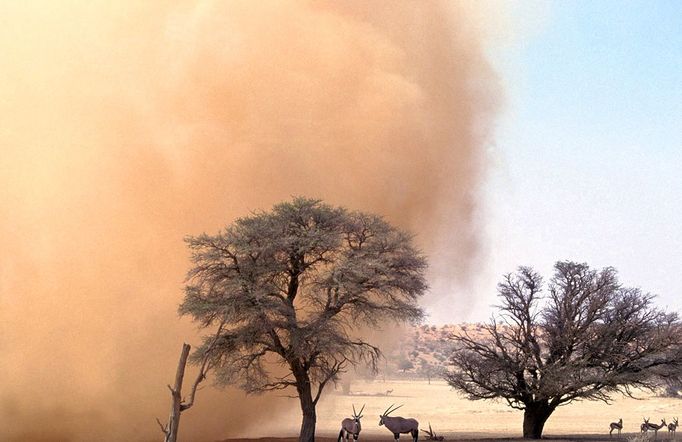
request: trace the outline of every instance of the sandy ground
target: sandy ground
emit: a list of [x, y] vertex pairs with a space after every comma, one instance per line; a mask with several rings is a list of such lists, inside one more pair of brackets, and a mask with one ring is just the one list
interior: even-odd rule
[[[365, 403], [362, 439], [392, 442], [392, 436], [385, 428], [378, 425], [379, 414], [393, 403], [405, 405], [394, 414], [416, 418], [423, 428], [428, 428], [429, 421], [436, 432], [449, 440], [515, 440], [521, 438], [522, 412], [510, 408], [503, 403], [467, 400], [455, 392], [443, 381], [383, 381], [353, 383], [350, 397], [331, 390], [318, 404], [317, 436], [324, 442], [335, 442], [341, 420], [351, 414], [353, 403], [358, 410]], [[623, 433], [620, 440], [625, 440], [639, 433], [639, 426], [645, 416], [652, 422], [659, 422], [663, 417], [669, 422], [674, 417], [682, 416], [682, 400], [655, 397], [642, 393], [639, 399], [617, 397], [611, 405], [598, 402], [578, 402], [558, 409], [550, 418], [545, 428], [546, 438], [554, 440], [579, 440], [586, 441], [611, 440], [608, 434], [609, 423], [622, 418], [624, 423]], [[292, 402], [292, 408], [278, 422], [277, 427], [273, 427], [266, 422], [254, 422], [245, 434], [235, 435], [246, 438], [265, 438], [262, 442], [294, 442], [298, 429], [300, 422], [300, 412]], [[667, 430], [661, 430], [657, 439], [666, 441], [669, 437]], [[288, 437], [274, 440], [273, 435]], [[387, 390], [393, 390], [389, 396], [385, 396]], [[231, 441], [243, 442], [242, 438]]]
[[[547, 436], [542, 439], [557, 442], [567, 442], [571, 441], [586, 442], [609, 441], [614, 442], [627, 441], [639, 434], [627, 434], [623, 433], [620, 438], [594, 434], [592, 435], [577, 435]], [[468, 436], [464, 434], [454, 434], [444, 440], [446, 441], [471, 442], [501, 442], [512, 441], [527, 442], [527, 440], [522, 438], [500, 437]], [[270, 437], [272, 438], [243, 439], [226, 439], [218, 442], [298, 442], [297, 437], [280, 438]], [[384, 437], [372, 436], [360, 439], [369, 442], [391, 442], [392, 438], [389, 436]], [[316, 442], [337, 442], [337, 438], [327, 437], [316, 437]], [[661, 433], [656, 440], [661, 441], [669, 441], [670, 439], [667, 434]], [[650, 434], [648, 440], [653, 441], [654, 434]], [[407, 441], [412, 441], [408, 437]]]

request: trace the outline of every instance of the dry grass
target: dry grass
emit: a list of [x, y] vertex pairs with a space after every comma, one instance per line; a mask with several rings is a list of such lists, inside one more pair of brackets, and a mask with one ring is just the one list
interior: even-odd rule
[[[466, 400], [450, 389], [444, 381], [436, 381], [429, 384], [425, 381], [353, 382], [351, 390], [354, 394], [347, 397], [331, 390], [322, 400], [318, 407], [318, 434], [324, 442], [335, 441], [340, 421], [351, 413], [353, 403], [358, 407], [366, 404], [363, 422], [363, 440], [392, 440], [391, 434], [383, 427], [378, 426], [379, 414], [393, 403], [405, 405], [394, 414], [417, 418], [425, 429], [429, 421], [439, 435], [444, 435], [447, 440], [515, 440], [521, 437], [522, 412], [511, 409], [502, 403]], [[575, 403], [557, 410], [547, 423], [545, 430], [547, 438], [555, 441], [568, 440], [596, 441], [601, 440], [626, 441], [639, 435], [639, 427], [643, 417], [649, 417], [651, 422], [660, 422], [661, 417], [669, 421], [675, 416], [682, 416], [682, 401], [674, 399], [653, 397], [642, 392], [641, 399], [617, 398], [612, 405], [595, 402], [583, 402]], [[300, 424], [300, 414], [296, 402], [292, 401], [292, 408], [276, 421], [256, 419], [239, 437], [295, 436]], [[624, 428], [620, 439], [608, 435], [609, 423], [623, 418]], [[657, 440], [668, 440], [668, 434], [666, 430], [660, 430]], [[394, 392], [389, 396], [381, 396], [391, 388]], [[290, 439], [276, 439], [281, 442], [290, 442]]]
[[[653, 434], [646, 435], [635, 434], [631, 435], [622, 435], [620, 439], [615, 437], [611, 438], [603, 435], [579, 435], [549, 436], [542, 439], [556, 442], [568, 442], [572, 441], [589, 442], [605, 441], [618, 442], [653, 442]], [[521, 442], [527, 440], [522, 438], [500, 437], [469, 437], [465, 435], [456, 434], [446, 440], [461, 442], [496, 442], [517, 441]], [[265, 438], [248, 439], [244, 438], [238, 439], [226, 439], [221, 442], [298, 442], [297, 437], [263, 437]], [[392, 442], [392, 436], [388, 435], [383, 437], [375, 435], [360, 438], [361, 441], [372, 442], [377, 442], [381, 441]], [[333, 437], [316, 437], [316, 442], [337, 442], [337, 439]], [[668, 440], [667, 435], [660, 434], [657, 441]], [[401, 440], [411, 441], [411, 438], [401, 438]]]

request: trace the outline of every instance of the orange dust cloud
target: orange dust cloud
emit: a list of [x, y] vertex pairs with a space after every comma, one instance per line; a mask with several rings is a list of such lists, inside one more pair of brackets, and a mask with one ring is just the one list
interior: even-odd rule
[[[499, 86], [484, 54], [485, 14], [475, 14], [473, 5], [450, 2], [164, 1], [44, 1], [0, 3], [0, 249], [0, 438], [4, 440], [79, 441], [139, 441], [160, 439], [154, 417], [166, 417], [169, 398], [165, 385], [172, 379], [182, 341], [198, 342], [195, 326], [176, 314], [189, 257], [181, 238], [189, 233], [214, 232], [237, 217], [296, 195], [319, 197], [331, 203], [380, 213], [412, 232], [431, 259], [434, 274], [465, 283], [477, 255], [477, 188], [485, 163], [484, 152], [497, 106]], [[243, 433], [266, 400], [204, 389], [198, 396], [198, 405], [183, 416], [181, 432], [192, 440], [216, 439]]]

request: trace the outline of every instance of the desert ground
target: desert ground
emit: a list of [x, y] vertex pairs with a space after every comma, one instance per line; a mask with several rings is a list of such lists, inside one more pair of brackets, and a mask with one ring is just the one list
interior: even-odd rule
[[[500, 402], [469, 401], [450, 389], [444, 381], [438, 380], [429, 383], [425, 380], [378, 380], [371, 382], [352, 382], [350, 395], [344, 395], [339, 391], [330, 391], [318, 404], [318, 421], [317, 434], [323, 442], [335, 440], [339, 427], [339, 422], [351, 413], [353, 403], [358, 410], [365, 403], [362, 437], [368, 440], [392, 440], [390, 433], [383, 427], [378, 426], [379, 414], [393, 403], [405, 405], [394, 414], [418, 419], [422, 428], [428, 428], [429, 422], [438, 434], [445, 436], [446, 440], [513, 440], [521, 437], [522, 412], [511, 408]], [[657, 397], [642, 391], [636, 399], [618, 397], [609, 405], [599, 402], [578, 402], [558, 409], [549, 420], [545, 428], [545, 438], [553, 440], [609, 440], [609, 423], [622, 418], [624, 423], [621, 439], [625, 440], [639, 433], [639, 426], [644, 416], [658, 424], [663, 417], [669, 422], [673, 417], [682, 416], [682, 400]], [[300, 424], [300, 416], [292, 400], [292, 409], [288, 410], [276, 426], [265, 421], [251, 424], [247, 433], [237, 436], [246, 438], [261, 438], [281, 442], [289, 442], [289, 437], [295, 436]], [[670, 438], [666, 429], [662, 429], [658, 436], [659, 440]], [[271, 439], [274, 435], [284, 439]], [[387, 390], [394, 390], [387, 396]]]

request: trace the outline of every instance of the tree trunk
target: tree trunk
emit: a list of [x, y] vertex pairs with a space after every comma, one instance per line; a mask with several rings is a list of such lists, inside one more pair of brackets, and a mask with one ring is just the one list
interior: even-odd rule
[[555, 410], [546, 402], [533, 402], [526, 405], [524, 412], [523, 431], [523, 437], [529, 439], [541, 439], [544, 426], [547, 420], [553, 412]]
[[[311, 407], [307, 407], [303, 409], [303, 418], [299, 438], [299, 442], [314, 442], [315, 438], [316, 420], [316, 413], [314, 405]], [[303, 408], [303, 401], [301, 401], [302, 405]]]
[[182, 401], [181, 392], [186, 365], [191, 346], [187, 344], [183, 344], [183, 345], [176, 373], [175, 384], [171, 391], [172, 401], [170, 414], [167, 426], [166, 426], [164, 442], [177, 442], [177, 438], [181, 414], [181, 403]]
[[191, 347], [187, 344], [183, 344], [180, 357], [177, 368], [174, 387], [168, 386], [171, 393], [171, 409], [168, 421], [164, 426], [157, 417], [157, 421], [164, 435], [164, 442], [177, 442], [178, 433], [181, 413], [194, 405], [199, 384], [205, 380], [207, 373], [210, 368], [209, 355], [210, 350], [216, 342], [222, 330], [223, 324], [221, 324], [213, 341], [204, 355], [201, 363], [199, 372], [190, 390], [189, 399], [183, 403], [182, 394], [182, 388], [186, 365]]
[[314, 442], [315, 438], [316, 420], [316, 404], [313, 399], [311, 383], [307, 372], [297, 363], [292, 364], [292, 371], [296, 380], [296, 386], [300, 402], [302, 413], [302, 422], [299, 437], [299, 442]]

